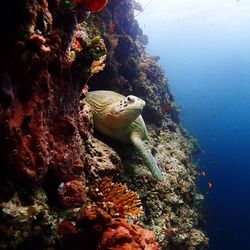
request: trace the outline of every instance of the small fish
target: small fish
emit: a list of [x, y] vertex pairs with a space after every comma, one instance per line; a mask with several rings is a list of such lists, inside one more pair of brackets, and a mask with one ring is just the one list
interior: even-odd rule
[[206, 176], [206, 175], [205, 171], [201, 171], [199, 174], [199, 176]]
[[211, 182], [209, 179], [208, 183], [208, 187], [210, 190], [213, 186], [212, 180]]
[[116, 28], [116, 24], [112, 23], [110, 26], [110, 32], [115, 32]]

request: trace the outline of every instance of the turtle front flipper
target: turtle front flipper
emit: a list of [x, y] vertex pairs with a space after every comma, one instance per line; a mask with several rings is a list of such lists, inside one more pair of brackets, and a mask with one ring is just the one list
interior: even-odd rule
[[154, 158], [151, 153], [147, 150], [144, 143], [141, 139], [139, 135], [136, 133], [132, 133], [131, 136], [131, 140], [136, 149], [144, 160], [145, 164], [155, 178], [159, 181], [163, 181], [163, 175], [156, 162]]

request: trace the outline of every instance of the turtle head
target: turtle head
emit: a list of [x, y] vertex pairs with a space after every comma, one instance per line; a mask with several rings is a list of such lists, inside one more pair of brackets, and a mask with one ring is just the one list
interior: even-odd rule
[[131, 95], [128, 96], [112, 104], [110, 108], [109, 113], [110, 122], [114, 124], [117, 127], [127, 126], [127, 125], [135, 120], [141, 113], [143, 109], [146, 104], [143, 100], [135, 96]]

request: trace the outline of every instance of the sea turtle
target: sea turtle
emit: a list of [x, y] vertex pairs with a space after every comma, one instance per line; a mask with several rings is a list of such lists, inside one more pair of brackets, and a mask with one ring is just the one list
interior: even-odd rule
[[105, 135], [123, 142], [129, 143], [133, 144], [143, 159], [146, 165], [153, 175], [157, 180], [161, 181], [163, 180], [163, 176], [153, 156], [146, 148], [143, 140], [148, 139], [148, 133], [143, 119], [141, 113], [145, 105], [144, 101], [136, 96], [130, 95], [126, 97], [113, 91], [100, 90], [98, 91], [93, 91], [89, 92], [85, 98], [86, 101], [89, 105], [93, 113], [93, 119], [94, 125], [97, 130]]

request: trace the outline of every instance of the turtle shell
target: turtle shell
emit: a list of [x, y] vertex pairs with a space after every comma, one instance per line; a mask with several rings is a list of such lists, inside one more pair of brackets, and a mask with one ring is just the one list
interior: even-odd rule
[[102, 109], [113, 103], [124, 99], [126, 97], [122, 95], [113, 91], [100, 90], [100, 91], [89, 91], [85, 99], [88, 103], [90, 102], [92, 107], [93, 104], [95, 107], [96, 108], [100, 107], [100, 109]]

